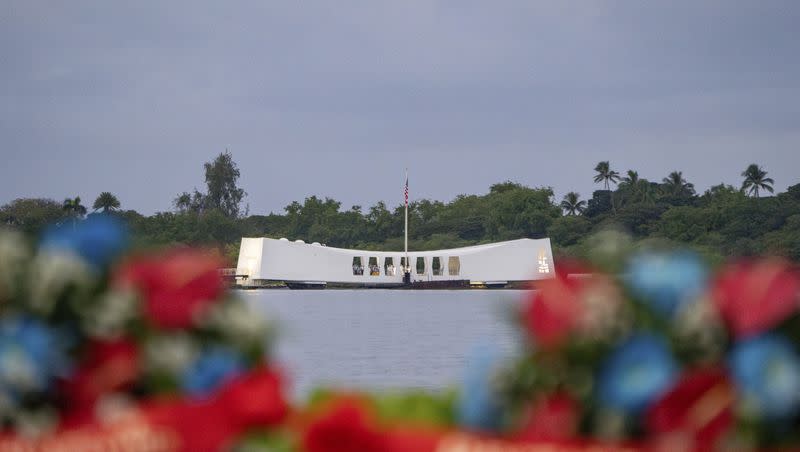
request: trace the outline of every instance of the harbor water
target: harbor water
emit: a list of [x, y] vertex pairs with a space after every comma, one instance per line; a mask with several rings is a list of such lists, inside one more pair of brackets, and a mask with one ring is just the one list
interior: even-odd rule
[[413, 388], [440, 390], [457, 384], [460, 380], [467, 355], [476, 346], [491, 345], [502, 353], [511, 354], [518, 343], [518, 333], [510, 321], [511, 314], [527, 293], [523, 291], [499, 290], [374, 290], [259, 290], [237, 291], [259, 314], [277, 322], [280, 328], [274, 356], [289, 375], [294, 396], [302, 399], [316, 386], [378, 390]]

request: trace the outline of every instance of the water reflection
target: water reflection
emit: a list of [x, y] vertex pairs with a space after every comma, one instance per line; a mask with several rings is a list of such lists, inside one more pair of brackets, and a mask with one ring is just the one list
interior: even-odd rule
[[282, 330], [276, 349], [277, 358], [291, 374], [295, 396], [303, 398], [316, 385], [371, 389], [410, 388], [441, 389], [458, 382], [462, 374], [466, 354], [477, 343], [494, 343], [500, 350], [510, 353], [517, 342], [516, 333], [506, 316], [524, 295], [522, 291], [470, 290], [466, 291], [338, 290], [308, 291], [276, 290], [241, 291], [241, 296], [266, 316], [276, 316]]

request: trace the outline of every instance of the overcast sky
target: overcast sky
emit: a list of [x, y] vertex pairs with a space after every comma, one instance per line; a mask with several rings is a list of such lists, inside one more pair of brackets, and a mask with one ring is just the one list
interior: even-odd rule
[[590, 197], [594, 165], [608, 159], [616, 170], [638, 169], [641, 176], [657, 181], [676, 168], [701, 191], [716, 183], [741, 184], [740, 172], [752, 161], [764, 166], [780, 191], [800, 181], [800, 2], [794, 1], [453, 1], [139, 1], [133, 2], [4, 0], [0, 8], [0, 204], [19, 197], [83, 197], [89, 205], [101, 190], [116, 193], [124, 207], [147, 213], [168, 209], [177, 192], [203, 187], [203, 163], [228, 147], [241, 170], [240, 184], [247, 192], [251, 213], [279, 212], [290, 202], [314, 194], [334, 197], [346, 208], [384, 200], [393, 206], [402, 202], [403, 168], [409, 167], [411, 197], [448, 200], [460, 193], [485, 193], [491, 183], [510, 179], [532, 186], [552, 186], [559, 198], [572, 189]]

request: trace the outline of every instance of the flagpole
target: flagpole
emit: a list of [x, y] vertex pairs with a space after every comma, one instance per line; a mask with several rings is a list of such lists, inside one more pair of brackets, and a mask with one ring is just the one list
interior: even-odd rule
[[[404, 271], [405, 275], [410, 273], [410, 264], [408, 254], [408, 171], [406, 167], [405, 173], [406, 177], [405, 186], [405, 220], [404, 218], [405, 224], [404, 228], [405, 234], [404, 241], [405, 261], [406, 265]], [[404, 280], [406, 279], [404, 274]]]

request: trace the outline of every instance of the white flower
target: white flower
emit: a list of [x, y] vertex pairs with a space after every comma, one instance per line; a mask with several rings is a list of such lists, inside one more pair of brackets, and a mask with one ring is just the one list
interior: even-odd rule
[[24, 270], [24, 263], [28, 260], [30, 255], [24, 238], [21, 234], [11, 231], [0, 230], [0, 302], [11, 297], [17, 288]]
[[272, 329], [269, 321], [261, 314], [256, 312], [247, 304], [237, 299], [223, 301], [212, 306], [201, 321], [202, 325], [218, 331], [232, 340], [241, 344], [262, 341], [267, 339]]
[[96, 337], [108, 339], [119, 337], [123, 332], [125, 325], [136, 316], [138, 304], [137, 295], [131, 291], [112, 291], [104, 294], [98, 299], [96, 304], [80, 311], [82, 319], [82, 325], [89, 335]]
[[619, 289], [608, 278], [596, 275], [584, 282], [585, 287], [580, 294], [580, 300], [584, 310], [579, 331], [584, 335], [594, 340], [609, 339], [622, 335], [629, 329], [632, 322], [631, 314], [626, 309]]
[[179, 375], [185, 371], [194, 361], [199, 352], [198, 347], [186, 333], [176, 333], [155, 336], [147, 340], [144, 350], [145, 352], [145, 366], [150, 373], [166, 373], [172, 375]]
[[48, 251], [37, 255], [34, 259], [29, 274], [30, 297], [29, 302], [31, 309], [41, 314], [47, 315], [52, 311], [59, 296], [61, 296], [67, 288], [73, 287], [79, 290], [83, 290], [89, 287], [93, 281], [93, 275], [90, 269], [84, 261], [73, 254], [62, 252]]
[[714, 362], [723, 352], [725, 330], [720, 317], [709, 298], [703, 297], [686, 304], [677, 314], [674, 321], [674, 326], [677, 337], [684, 343], [701, 352], [702, 362]]

